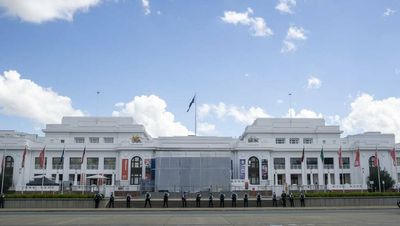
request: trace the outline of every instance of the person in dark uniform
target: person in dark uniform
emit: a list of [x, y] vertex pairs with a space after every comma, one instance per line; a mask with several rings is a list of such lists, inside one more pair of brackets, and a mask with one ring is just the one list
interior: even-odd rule
[[209, 195], [209, 198], [208, 207], [213, 207], [213, 196], [211, 192]]
[[146, 192], [145, 197], [145, 207], [144, 205], [145, 209], [147, 207], [147, 203], [148, 203], [150, 208], [152, 207], [151, 202], [151, 194], [148, 192]]
[[126, 208], [130, 208], [131, 199], [131, 195], [129, 194], [127, 194], [126, 201]]
[[224, 207], [224, 203], [225, 195], [222, 193], [220, 193], [220, 207]]
[[112, 192], [109, 200], [108, 207], [108, 208], [112, 208], [110, 207], [114, 208], [114, 196]]
[[200, 192], [199, 191], [196, 195], [196, 207], [201, 207], [201, 198], [202, 196]]
[[163, 198], [163, 207], [167, 207], [168, 209], [168, 203], [169, 193], [167, 192], [165, 192]]
[[94, 200], [95, 202], [95, 208], [99, 208], [100, 200], [101, 202], [102, 196], [98, 193], [96, 193], [95, 196]]
[[305, 207], [305, 196], [304, 192], [301, 192], [300, 197], [300, 199], [301, 207]]
[[186, 192], [183, 192], [181, 199], [182, 201], [182, 207], [187, 207], [187, 197]]
[[232, 193], [231, 198], [232, 202], [231, 205], [232, 207], [236, 207], [237, 194], [236, 193]]
[[0, 208], [4, 208], [5, 201], [5, 197], [4, 193], [1, 193], [0, 196]]
[[277, 199], [276, 194], [277, 193], [273, 192], [272, 199], [273, 207], [277, 207], [278, 206], [277, 203]]
[[294, 197], [292, 192], [290, 192], [289, 195], [290, 206], [292, 207], [296, 207], [294, 205]]
[[285, 207], [286, 207], [286, 194], [284, 190], [281, 195], [282, 206]]
[[256, 198], [257, 198], [257, 207], [261, 207], [261, 195], [258, 191]]
[[248, 195], [246, 192], [244, 195], [244, 207], [248, 207]]

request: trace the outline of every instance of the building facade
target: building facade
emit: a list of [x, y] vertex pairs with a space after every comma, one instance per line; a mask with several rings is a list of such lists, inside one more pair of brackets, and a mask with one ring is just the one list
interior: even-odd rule
[[[262, 190], [303, 189], [354, 190], [367, 189], [369, 185], [368, 177], [377, 152], [381, 169], [385, 169], [398, 184], [400, 176], [400, 157], [394, 163], [390, 153], [394, 147], [397, 152], [400, 146], [396, 147], [394, 134], [383, 134], [379, 132], [368, 132], [341, 138], [342, 132], [338, 126], [328, 126], [323, 119], [260, 118], [251, 125], [246, 127], [244, 133], [238, 138], [202, 136], [150, 137], [142, 125], [135, 124], [132, 118], [126, 117], [63, 117], [61, 124], [48, 124], [43, 131], [45, 135], [41, 136], [11, 131], [0, 131], [0, 156], [5, 156], [4, 176], [12, 178], [12, 189], [18, 191], [48, 189], [60, 189], [85, 190], [102, 187], [104, 192], [119, 190], [127, 191], [150, 190], [186, 191], [223, 190]], [[31, 181], [44, 176], [61, 186], [26, 186]], [[342, 154], [341, 163], [339, 156], [340, 149]], [[359, 149], [359, 159], [355, 158]]]

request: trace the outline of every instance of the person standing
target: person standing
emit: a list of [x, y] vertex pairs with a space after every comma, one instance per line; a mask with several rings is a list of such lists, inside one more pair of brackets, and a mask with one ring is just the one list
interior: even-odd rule
[[236, 207], [236, 203], [237, 197], [236, 193], [232, 193], [231, 197], [232, 201], [231, 205], [232, 207]]
[[248, 195], [246, 192], [244, 195], [244, 207], [248, 207]]
[[224, 207], [224, 203], [225, 195], [222, 193], [220, 193], [220, 207]]
[[130, 208], [131, 199], [131, 195], [129, 194], [127, 194], [126, 201], [126, 208]]
[[145, 204], [144, 208], [148, 207], [147, 206], [148, 203], [149, 205], [149, 207], [152, 208], [151, 201], [151, 194], [148, 192], [146, 192], [145, 197]]
[[168, 209], [168, 203], [169, 193], [167, 192], [165, 192], [163, 198], [163, 207], [167, 207]]
[[261, 195], [258, 191], [256, 198], [257, 198], [257, 207], [261, 207]]
[[281, 195], [282, 205], [284, 207], [286, 207], [286, 194], [284, 190]]
[[301, 207], [305, 207], [305, 196], [304, 192], [305, 191], [301, 192], [300, 197], [300, 199]]
[[198, 192], [196, 196], [196, 207], [200, 207], [201, 205], [201, 198], [202, 196], [200, 192]]
[[182, 205], [183, 209], [185, 207], [187, 207], [187, 201], [186, 192], [183, 192], [181, 199], [182, 201]]
[[213, 207], [213, 196], [211, 192], [209, 195], [209, 198], [208, 207]]
[[4, 208], [5, 201], [5, 197], [4, 193], [1, 193], [0, 196], [0, 208]]
[[101, 197], [99, 193], [96, 193], [94, 198], [95, 204], [95, 208], [99, 208], [99, 204], [101, 199]]
[[289, 195], [290, 206], [292, 207], [296, 207], [294, 205], [294, 197], [292, 192], [290, 192]]
[[274, 191], [272, 197], [273, 207], [277, 207], [278, 206], [277, 203], [277, 199], [276, 194]]
[[110, 207], [114, 208], [114, 196], [112, 192], [109, 200], [108, 207], [108, 208], [112, 208]]

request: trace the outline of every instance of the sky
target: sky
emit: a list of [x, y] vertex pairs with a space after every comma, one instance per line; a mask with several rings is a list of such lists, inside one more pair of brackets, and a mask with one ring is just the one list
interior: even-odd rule
[[0, 128], [40, 134], [46, 123], [60, 123], [63, 116], [132, 116], [137, 123], [143, 124], [152, 137], [194, 134], [194, 106], [186, 113], [190, 101], [196, 93], [198, 135], [225, 136], [239, 137], [246, 127], [259, 117], [278, 117], [325, 118], [327, 125], [341, 125], [343, 136], [368, 131], [378, 131], [397, 134], [396, 140], [400, 143], [400, 94], [398, 86], [400, 82], [400, 1], [394, 0], [217, 0], [211, 1], [193, 0], [0, 0]]

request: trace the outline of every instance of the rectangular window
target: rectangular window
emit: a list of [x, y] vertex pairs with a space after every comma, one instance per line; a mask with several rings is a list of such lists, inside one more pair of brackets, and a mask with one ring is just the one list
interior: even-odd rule
[[81, 157], [71, 157], [70, 160], [70, 169], [74, 170], [79, 169], [81, 169]]
[[60, 140], [61, 143], [65, 143], [65, 140], [63, 139]]
[[[40, 158], [39, 157], [35, 157], [35, 169], [42, 169], [42, 167], [40, 165], [40, 159], [39, 161]], [[45, 164], [44, 168], [47, 168], [47, 157], [45, 157]]]
[[89, 137], [89, 142], [92, 143], [99, 143], [99, 137]]
[[350, 169], [350, 158], [348, 157], [343, 157], [343, 169]]
[[317, 169], [318, 167], [318, 159], [316, 158], [307, 158], [306, 162], [307, 164], [307, 169]]
[[303, 168], [301, 166], [301, 158], [290, 158], [290, 163], [291, 169], [299, 169]]
[[112, 185], [112, 174], [105, 174], [103, 175], [107, 178], [104, 179], [104, 184], [108, 185]]
[[346, 173], [344, 174], [340, 174], [340, 184], [351, 184], [351, 179], [350, 174], [346, 174]]
[[313, 138], [303, 138], [303, 144], [312, 144], [313, 142]]
[[75, 142], [76, 143], [85, 143], [85, 138], [83, 137], [76, 137], [74, 138]]
[[324, 169], [333, 169], [334, 167], [334, 159], [332, 158], [324, 158]]
[[52, 169], [63, 169], [63, 162], [61, 162], [61, 157], [53, 157], [52, 160]]
[[274, 158], [274, 168], [277, 169], [285, 169], [285, 158]]
[[276, 144], [285, 144], [285, 138], [276, 138]]
[[74, 184], [72, 183], [74, 183], [75, 175], [76, 174], [69, 174], [69, 179], [70, 183]]
[[116, 158], [108, 157], [110, 158], [104, 158], [104, 170], [115, 170], [116, 168]]
[[289, 141], [290, 144], [299, 144], [299, 138], [290, 138]]
[[104, 137], [103, 139], [104, 143], [114, 143], [114, 138], [112, 137]]
[[400, 166], [400, 157], [395, 158], [397, 159], [397, 166]]
[[87, 160], [87, 169], [90, 170], [96, 170], [98, 169], [99, 159], [100, 158], [94, 157], [88, 157]]

